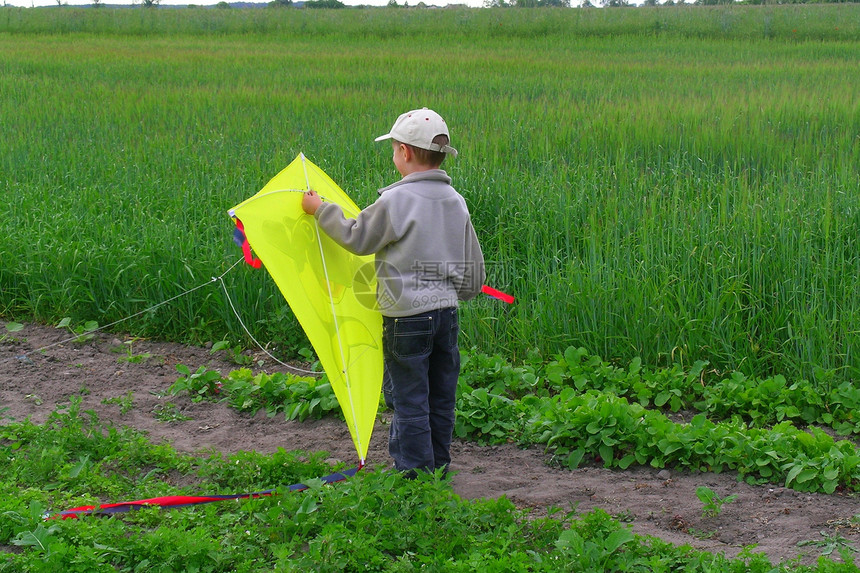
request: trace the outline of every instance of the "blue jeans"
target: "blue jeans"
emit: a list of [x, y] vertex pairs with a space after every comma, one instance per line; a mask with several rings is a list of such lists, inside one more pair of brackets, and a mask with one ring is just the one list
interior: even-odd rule
[[455, 417], [456, 389], [460, 367], [460, 358], [457, 340], [459, 329], [457, 308], [445, 308], [406, 317], [383, 317], [383, 342], [384, 364], [383, 392], [386, 405], [394, 411], [390, 429], [389, 452], [395, 463], [395, 468], [402, 471], [419, 470], [433, 471], [447, 466], [450, 462], [450, 449]]

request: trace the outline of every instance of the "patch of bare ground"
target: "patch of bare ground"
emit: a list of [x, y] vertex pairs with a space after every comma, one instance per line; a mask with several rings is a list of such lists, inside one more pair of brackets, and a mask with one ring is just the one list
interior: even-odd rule
[[[752, 486], [738, 481], [735, 474], [694, 473], [638, 467], [622, 471], [587, 466], [573, 471], [553, 467], [551, 457], [538, 448], [522, 449], [513, 444], [487, 447], [457, 440], [452, 447], [455, 493], [466, 499], [506, 497], [520, 507], [530, 509], [536, 515], [544, 515], [550, 507], [583, 511], [598, 507], [632, 525], [634, 532], [734, 557], [746, 546], [755, 545], [754, 551], [765, 553], [773, 563], [798, 558], [800, 563], [812, 563], [819, 555], [816, 545], [798, 546], [798, 541], [823, 541], [821, 532], [842, 536], [856, 548], [860, 535], [849, 519], [860, 512], [856, 495], [802, 493], [775, 485]], [[177, 378], [176, 364], [184, 364], [193, 370], [203, 365], [226, 374], [238, 366], [202, 348], [145, 340], [133, 340], [132, 355], [150, 355], [139, 362], [127, 361], [129, 345], [116, 335], [102, 334], [83, 344], [70, 341], [68, 331], [32, 324], [0, 341], [0, 415], [5, 421], [29, 419], [42, 424], [50, 413], [76, 395], [82, 398], [82, 410], [94, 410], [102, 421], [143, 431], [155, 442], [167, 440], [180, 452], [221, 452], [228, 454], [244, 449], [270, 453], [279, 449], [329, 452], [330, 460], [350, 463], [357, 458], [345, 424], [334, 418], [300, 423], [274, 417], [244, 415], [221, 403], [205, 402], [193, 403], [187, 396], [168, 396], [166, 390]], [[387, 449], [387, 416], [381, 414], [370, 447], [367, 465], [389, 464]], [[717, 516], [705, 517], [695, 489], [700, 486], [710, 487], [720, 498], [737, 495]], [[169, 422], [159, 421], [158, 411], [175, 411], [187, 419]], [[270, 361], [262, 367], [271, 372], [278, 368]]]

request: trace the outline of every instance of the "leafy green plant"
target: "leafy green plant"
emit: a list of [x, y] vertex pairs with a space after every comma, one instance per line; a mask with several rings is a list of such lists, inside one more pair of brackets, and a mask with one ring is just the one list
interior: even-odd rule
[[103, 400], [103, 404], [118, 404], [120, 407], [120, 414], [124, 415], [131, 411], [134, 407], [134, 402], [133, 391], [129, 391], [123, 396], [111, 398], [107, 398]]
[[[629, 528], [620, 528], [608, 531], [606, 537], [601, 538], [584, 534], [579, 528], [571, 528], [561, 533], [555, 545], [561, 552], [575, 555], [579, 561], [587, 566], [587, 570], [614, 570], [618, 559], [615, 555], [620, 554], [623, 546], [635, 541], [635, 536]], [[595, 515], [599, 515], [603, 512], [596, 512]]]
[[[324, 452], [243, 452], [197, 457], [176, 453], [168, 444], [152, 445], [143, 434], [102, 424], [92, 412], [81, 411], [79, 399], [52, 414], [43, 426], [25, 420], [0, 427], [0, 485], [9, 494], [0, 498], [0, 546], [15, 546], [15, 551], [0, 553], [0, 570], [25, 573], [57, 570], [104, 571], [145, 569], [218, 571], [307, 570], [403, 571], [421, 568], [450, 571], [680, 571], [836, 573], [854, 571], [846, 541], [837, 537], [809, 543], [828, 551], [839, 550], [845, 564], [824, 560], [814, 565], [771, 564], [765, 555], [744, 551], [736, 560], [637, 535], [600, 509], [581, 513], [550, 508], [545, 516], [531, 515], [504, 498], [467, 501], [457, 496], [441, 473], [424, 474], [407, 481], [398, 473], [368, 468], [348, 480], [327, 487], [314, 477], [333, 472]], [[166, 495], [214, 494], [274, 488], [274, 495], [230, 503], [196, 506], [170, 511], [150, 507], [109, 519], [44, 520], [58, 509], [121, 499], [138, 499]], [[304, 482], [310, 489], [294, 493], [285, 486]]]
[[120, 361], [131, 363], [141, 363], [145, 362], [152, 357], [152, 354], [148, 352], [139, 353], [135, 354], [133, 351], [133, 346], [135, 341], [140, 340], [140, 338], [134, 337], [123, 342], [125, 355], [119, 358]]
[[458, 392], [457, 409], [457, 416], [455, 422], [455, 435], [459, 437], [469, 437], [480, 443], [496, 443], [512, 440], [523, 432], [524, 422], [523, 418], [524, 410], [518, 401], [491, 393], [486, 388], [477, 388], [470, 391], [461, 387]]
[[822, 540], [806, 540], [798, 542], [797, 545], [801, 547], [810, 546], [814, 546], [820, 548], [820, 554], [826, 556], [832, 555], [833, 551], [837, 551], [842, 557], [843, 561], [847, 563], [853, 563], [852, 554], [856, 553], [857, 549], [853, 546], [849, 540], [840, 535], [832, 535], [825, 531], [821, 531]]
[[710, 488], [706, 486], [701, 486], [696, 489], [696, 495], [703, 504], [703, 508], [702, 513], [703, 517], [716, 517], [721, 513], [723, 505], [733, 502], [737, 498], [736, 494], [731, 495], [721, 498]]
[[13, 322], [8, 322], [4, 324], [5, 332], [0, 335], [0, 343], [2, 343], [10, 340], [14, 340], [10, 335], [13, 333], [22, 331], [24, 327], [24, 324]]
[[459, 437], [472, 436], [493, 443], [515, 441], [531, 444], [545, 444], [556, 460], [566, 467], [575, 468], [586, 460], [602, 463], [606, 467], [626, 468], [633, 464], [647, 464], [653, 467], [679, 466], [701, 471], [735, 470], [750, 483], [779, 482], [801, 491], [822, 491], [830, 494], [838, 487], [855, 490], [860, 482], [860, 456], [853, 444], [845, 440], [837, 441], [821, 430], [814, 427], [805, 432], [786, 421], [767, 429], [749, 427], [739, 418], [714, 423], [701, 414], [694, 415], [689, 423], [674, 423], [664, 414], [610, 393], [591, 390], [582, 393], [573, 388], [566, 388], [556, 395], [543, 397], [526, 396], [519, 400], [503, 399], [478, 390], [462, 394], [457, 411], [463, 416], [456, 427]]
[[43, 524], [39, 524], [31, 531], [24, 531], [18, 534], [11, 542], [15, 546], [32, 547], [37, 553], [42, 555], [47, 558], [52, 554], [53, 548], [56, 544], [56, 534], [61, 528], [57, 525], [52, 525], [47, 527]]
[[254, 413], [264, 408], [270, 417], [282, 411], [287, 419], [296, 420], [303, 420], [309, 417], [318, 418], [328, 413], [340, 413], [340, 408], [333, 389], [325, 376], [318, 378], [296, 376], [280, 372], [269, 374], [262, 372], [255, 374], [250, 369], [240, 369], [231, 372], [224, 381], [225, 400], [231, 405], [239, 410]]
[[177, 364], [176, 369], [182, 376], [177, 379], [168, 389], [168, 393], [172, 395], [177, 395], [184, 392], [188, 392], [191, 396], [192, 402], [198, 402], [205, 399], [214, 399], [220, 396], [223, 383], [221, 373], [201, 365], [193, 374], [188, 366], [181, 364]]
[[221, 399], [237, 410], [254, 413], [264, 408], [270, 417], [282, 412], [288, 420], [303, 420], [309, 417], [319, 418], [329, 413], [340, 413], [340, 408], [333, 389], [325, 376], [318, 378], [302, 377], [280, 372], [269, 374], [262, 372], [256, 374], [248, 368], [231, 371], [226, 377], [201, 365], [193, 374], [186, 365], [177, 365], [177, 370], [183, 374], [167, 391], [174, 396], [187, 391], [195, 402], [204, 399]]
[[82, 325], [74, 326], [76, 327], [71, 326], [71, 317], [64, 317], [56, 326], [56, 328], [62, 328], [66, 329], [75, 336], [74, 342], [79, 343], [83, 343], [93, 339], [94, 337], [94, 331], [98, 330], [99, 326], [98, 322], [93, 320], [87, 321]]
[[306, 346], [302, 346], [297, 352], [297, 355], [307, 361], [310, 365], [310, 371], [321, 371], [321, 366], [319, 361], [315, 354], [311, 349]]
[[223, 350], [235, 364], [243, 366], [250, 365], [253, 361], [252, 357], [244, 354], [244, 350], [240, 344], [234, 345], [227, 339], [222, 340], [214, 343], [210, 351], [213, 354]]
[[193, 419], [190, 416], [183, 414], [177, 405], [171, 402], [166, 402], [166, 403], [156, 406], [152, 412], [156, 420], [167, 423], [185, 421]]

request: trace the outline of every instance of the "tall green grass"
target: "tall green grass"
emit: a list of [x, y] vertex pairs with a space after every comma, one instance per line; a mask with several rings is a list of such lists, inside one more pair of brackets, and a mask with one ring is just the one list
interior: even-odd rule
[[[857, 99], [860, 26], [850, 5], [612, 10], [351, 10], [334, 12], [206, 10], [0, 10], [0, 182], [5, 233], [0, 239], [0, 315], [19, 318], [115, 321], [219, 276], [239, 257], [225, 210], [257, 191], [301, 150], [365, 206], [396, 176], [387, 147], [372, 142], [403, 110], [431, 106], [447, 118], [461, 156], [446, 166], [469, 204], [489, 263], [489, 283], [518, 297], [512, 308], [485, 298], [463, 306], [464, 344], [521, 358], [530, 347], [548, 354], [574, 344], [611, 360], [641, 356], [647, 365], [706, 359], [717, 369], [811, 377], [816, 365], [856, 379], [860, 333], [860, 214], [860, 104]], [[142, 334], [196, 341], [238, 335], [239, 325], [215, 283], [123, 325]], [[300, 331], [266, 273], [242, 267], [225, 275], [226, 286], [255, 335], [289, 352], [302, 343]]]
[[311, 35], [356, 35], [378, 39], [424, 36], [471, 37], [478, 33], [485, 38], [549, 38], [560, 35], [585, 37], [652, 36], [734, 40], [767, 39], [801, 41], [856, 41], [860, 33], [854, 7], [847, 5], [739, 6], [696, 6], [680, 5], [627, 10], [514, 9], [482, 10], [451, 8], [443, 10], [410, 10], [358, 9], [327, 11], [322, 17], [316, 10], [209, 10], [192, 6], [188, 9], [83, 10], [74, 8], [31, 10], [5, 7], [0, 15], [0, 31], [27, 34], [79, 33], [137, 35], [189, 35], [274, 34], [292, 37]]

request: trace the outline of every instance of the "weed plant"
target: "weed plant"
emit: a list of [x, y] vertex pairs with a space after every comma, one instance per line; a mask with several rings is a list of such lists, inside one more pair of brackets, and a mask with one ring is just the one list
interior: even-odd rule
[[[0, 10], [1, 214], [9, 231], [0, 237], [0, 314], [11, 319], [110, 323], [130, 316], [220, 276], [239, 258], [226, 210], [255, 192], [302, 150], [364, 206], [395, 176], [387, 149], [371, 141], [404, 109], [428, 104], [448, 118], [460, 157], [446, 165], [469, 204], [489, 265], [489, 284], [518, 296], [513, 308], [485, 298], [463, 306], [464, 343], [522, 361], [534, 347], [549, 355], [573, 344], [606, 359], [627, 362], [638, 356], [649, 366], [706, 361], [719, 370], [813, 380], [820, 368], [846, 381], [857, 380], [860, 327], [860, 216], [860, 114], [858, 109], [860, 36], [854, 7], [833, 5], [612, 10], [345, 10]], [[215, 282], [123, 324], [133, 334], [198, 342], [235, 338], [241, 329]], [[308, 343], [266, 272], [239, 267], [223, 280], [257, 339], [276, 342], [286, 358]]]
[[[551, 510], [548, 517], [532, 517], [504, 498], [469, 502], [459, 499], [442, 476], [430, 473], [410, 482], [395, 473], [368, 469], [344, 482], [326, 486], [314, 478], [332, 470], [321, 461], [324, 455], [280, 451], [270, 455], [242, 452], [226, 458], [216, 454], [207, 458], [178, 454], [167, 445], [150, 445], [141, 434], [102, 425], [92, 412], [82, 412], [76, 399], [68, 407], [53, 413], [45, 427], [18, 421], [0, 426], [0, 483], [7, 494], [0, 501], [0, 570], [20, 573], [58, 571], [85, 572], [150, 570], [155, 571], [247, 572], [266, 571], [407, 571], [417, 569], [456, 571], [615, 571], [836, 572], [857, 570], [853, 565], [822, 559], [815, 566], [773, 565], [762, 555], [744, 552], [735, 560], [637, 535], [599, 509], [581, 514]], [[276, 488], [275, 496], [167, 510], [151, 507], [112, 517], [51, 518], [67, 507], [167, 495], [233, 493]], [[310, 489], [290, 494], [286, 484], [305, 482]]]
[[[807, 382], [786, 387], [784, 378], [744, 381], [737, 376], [705, 383], [705, 363], [698, 363], [688, 372], [676, 367], [656, 370], [644, 369], [637, 358], [626, 370], [586, 355], [583, 349], [570, 349], [546, 364], [534, 357], [528, 365], [512, 366], [497, 356], [465, 354], [457, 401], [456, 436], [490, 445], [515, 441], [525, 445], [543, 445], [559, 464], [572, 469], [589, 462], [625, 469], [635, 464], [698, 471], [732, 471], [751, 484], [776, 483], [801, 491], [857, 491], [860, 487], [860, 454], [850, 440], [835, 440], [817, 425], [826, 423], [841, 433], [860, 433], [855, 417], [859, 407], [857, 392], [846, 392], [845, 383], [820, 397]], [[217, 399], [252, 415], [264, 407], [270, 417], [281, 413], [291, 421], [340, 413], [328, 381], [281, 374], [255, 374], [244, 368], [225, 375], [201, 366], [195, 374], [180, 364], [181, 376], [170, 389], [171, 394], [188, 393], [194, 400]], [[669, 412], [700, 410], [686, 424], [670, 420]], [[723, 404], [723, 391], [743, 397], [730, 406]], [[749, 386], [738, 390], [745, 381]]]
[[[587, 355], [584, 350], [571, 348], [548, 363], [533, 362], [515, 367], [496, 356], [468, 356], [463, 365], [463, 378], [458, 389], [456, 435], [486, 443], [517, 441], [524, 444], [543, 444], [562, 467], [577, 468], [583, 463], [601, 462], [605, 467], [627, 468], [635, 464], [656, 467], [679, 467], [694, 471], [733, 471], [750, 483], [776, 483], [801, 491], [857, 491], [860, 486], [860, 453], [850, 440], [835, 440], [816, 424], [826, 421], [848, 434], [857, 409], [844, 403], [852, 400], [843, 386], [822, 400], [806, 382], [784, 387], [784, 380], [751, 380], [746, 396], [756, 398], [754, 407], [747, 402], [736, 410], [723, 410], [723, 418], [710, 420], [721, 392], [709, 393], [708, 388], [737, 387], [738, 375], [722, 381], [706, 380], [703, 362], [686, 372], [676, 367], [654, 370], [644, 369], [637, 358], [625, 369]], [[671, 420], [667, 413], [700, 409], [686, 424]], [[756, 394], [757, 384], [766, 389]], [[837, 421], [829, 412], [839, 412]]]

